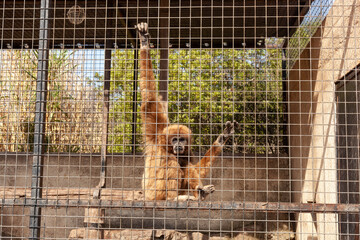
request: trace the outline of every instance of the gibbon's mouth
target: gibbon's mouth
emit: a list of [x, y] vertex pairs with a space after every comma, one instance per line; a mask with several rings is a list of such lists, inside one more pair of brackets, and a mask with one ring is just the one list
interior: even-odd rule
[[174, 155], [175, 154], [183, 154], [185, 150], [185, 148], [181, 146], [177, 146], [173, 148]]

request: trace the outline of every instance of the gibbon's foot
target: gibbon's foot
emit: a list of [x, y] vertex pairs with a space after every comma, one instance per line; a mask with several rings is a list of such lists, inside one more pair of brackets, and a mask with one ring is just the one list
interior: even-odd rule
[[237, 121], [235, 119], [233, 122], [227, 121], [225, 124], [225, 128], [222, 134], [218, 137], [217, 141], [221, 144], [225, 144], [226, 140], [227, 140], [235, 133], [235, 129], [238, 128], [239, 125]]
[[198, 185], [197, 189], [199, 192], [199, 198], [200, 200], [204, 200], [207, 196], [215, 191], [215, 189], [214, 185], [206, 185], [201, 187], [199, 186]]
[[179, 201], [196, 201], [197, 199], [196, 197], [188, 195], [180, 195], [170, 200]]
[[149, 40], [150, 36], [148, 32], [148, 24], [143, 22], [139, 23], [140, 24], [135, 25], [135, 29], [137, 30], [139, 35], [141, 47], [148, 47], [149, 43]]

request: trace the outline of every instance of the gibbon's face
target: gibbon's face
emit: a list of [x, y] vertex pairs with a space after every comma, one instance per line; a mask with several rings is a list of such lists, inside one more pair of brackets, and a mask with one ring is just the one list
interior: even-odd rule
[[191, 143], [191, 130], [185, 126], [183, 125], [171, 125], [164, 129], [163, 135], [166, 136], [166, 140], [165, 140], [167, 144], [168, 152], [177, 155], [181, 155], [188, 154], [189, 150], [189, 147]]
[[188, 142], [186, 138], [180, 135], [181, 136], [175, 136], [171, 138], [171, 144], [173, 153], [177, 155], [181, 155], [187, 152]]

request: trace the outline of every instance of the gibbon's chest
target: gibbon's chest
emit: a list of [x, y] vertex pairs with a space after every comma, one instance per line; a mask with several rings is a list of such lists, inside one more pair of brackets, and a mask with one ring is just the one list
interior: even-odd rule
[[172, 165], [172, 166], [176, 165], [180, 167], [181, 168], [186, 168], [190, 163], [191, 165], [191, 156], [177, 156], [173, 154], [166, 151], [164, 151], [160, 148], [156, 146], [147, 146], [145, 150], [144, 155], [145, 161], [145, 165], [148, 167], [156, 167]]

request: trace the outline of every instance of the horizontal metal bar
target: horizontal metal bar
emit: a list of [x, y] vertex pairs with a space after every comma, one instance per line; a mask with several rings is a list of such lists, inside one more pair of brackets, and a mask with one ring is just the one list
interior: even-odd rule
[[[122, 208], [168, 210], [184, 209], [191, 210], [236, 210], [249, 211], [272, 212], [290, 212], [297, 213], [301, 212], [318, 213], [358, 213], [360, 210], [360, 204], [332, 204], [310, 203], [299, 203], [277, 202], [201, 202], [191, 201], [187, 202], [165, 201], [151, 201], [107, 200], [96, 199], [82, 200], [62, 200], [43, 199], [35, 201], [37, 206], [44, 207], [64, 207], [109, 208]], [[5, 206], [21, 206], [30, 207], [35, 204], [34, 200], [27, 198], [16, 198], [14, 199], [0, 199], [0, 205]]]

